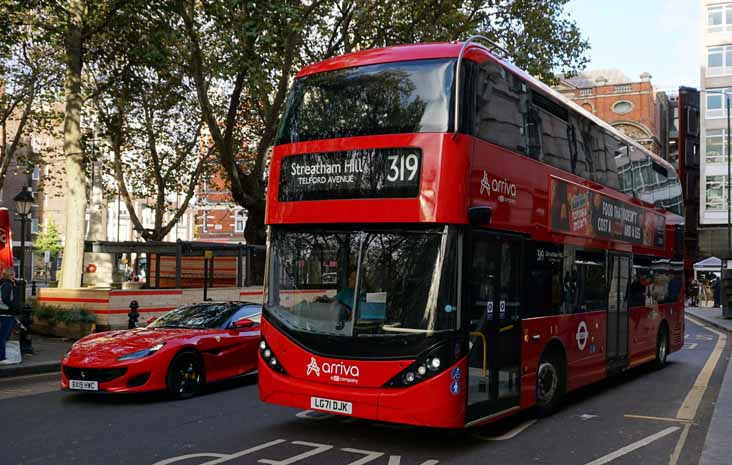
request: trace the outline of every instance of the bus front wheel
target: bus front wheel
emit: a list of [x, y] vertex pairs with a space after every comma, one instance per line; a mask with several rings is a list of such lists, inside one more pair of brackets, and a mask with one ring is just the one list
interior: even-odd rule
[[555, 354], [550, 354], [543, 355], [539, 365], [537, 373], [536, 404], [539, 417], [543, 417], [554, 413], [558, 408], [564, 393], [564, 386], [563, 365], [560, 358]]

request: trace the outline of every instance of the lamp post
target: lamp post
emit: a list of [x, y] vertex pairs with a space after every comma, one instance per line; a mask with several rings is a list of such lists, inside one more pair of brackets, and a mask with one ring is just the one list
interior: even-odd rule
[[31, 323], [31, 310], [29, 305], [26, 305], [25, 257], [26, 253], [25, 247], [26, 223], [30, 215], [34, 201], [33, 195], [25, 185], [22, 190], [14, 198], [16, 209], [16, 214], [19, 216], [21, 224], [20, 247], [20, 275], [17, 281], [18, 308], [22, 311], [21, 321], [25, 327], [20, 333], [20, 348], [22, 353], [33, 353], [32, 343], [29, 330]]

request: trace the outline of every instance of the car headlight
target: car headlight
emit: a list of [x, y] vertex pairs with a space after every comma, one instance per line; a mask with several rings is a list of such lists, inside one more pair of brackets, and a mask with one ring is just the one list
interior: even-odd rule
[[156, 352], [163, 347], [166, 343], [161, 343], [149, 348], [134, 352], [120, 356], [117, 360], [120, 361], [132, 360], [142, 358], [150, 355]]

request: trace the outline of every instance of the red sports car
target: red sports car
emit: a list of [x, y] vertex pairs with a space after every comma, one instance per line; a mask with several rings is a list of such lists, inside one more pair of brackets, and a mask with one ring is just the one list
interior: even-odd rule
[[180, 307], [162, 316], [144, 328], [98, 333], [82, 338], [73, 345], [62, 361], [62, 389], [86, 391], [135, 392], [166, 390], [176, 398], [187, 398], [196, 394], [205, 383], [242, 375], [256, 369], [260, 334], [261, 305], [243, 302], [206, 302]]

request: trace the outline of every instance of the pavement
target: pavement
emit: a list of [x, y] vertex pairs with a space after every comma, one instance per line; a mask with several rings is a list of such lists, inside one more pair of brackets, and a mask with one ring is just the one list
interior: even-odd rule
[[[730, 437], [732, 430], [732, 356], [729, 359], [705, 442], [699, 465], [732, 465], [732, 441]], [[686, 309], [687, 314], [691, 315], [716, 328], [732, 333], [732, 319], [726, 319], [722, 317], [721, 307], [703, 308], [690, 308]]]
[[[4, 378], [47, 373], [60, 372], [61, 362], [64, 355], [75, 341], [61, 338], [32, 335], [32, 343], [35, 354], [24, 354], [20, 364], [6, 365], [0, 365], [0, 378]], [[17, 340], [17, 336], [10, 339]]]

